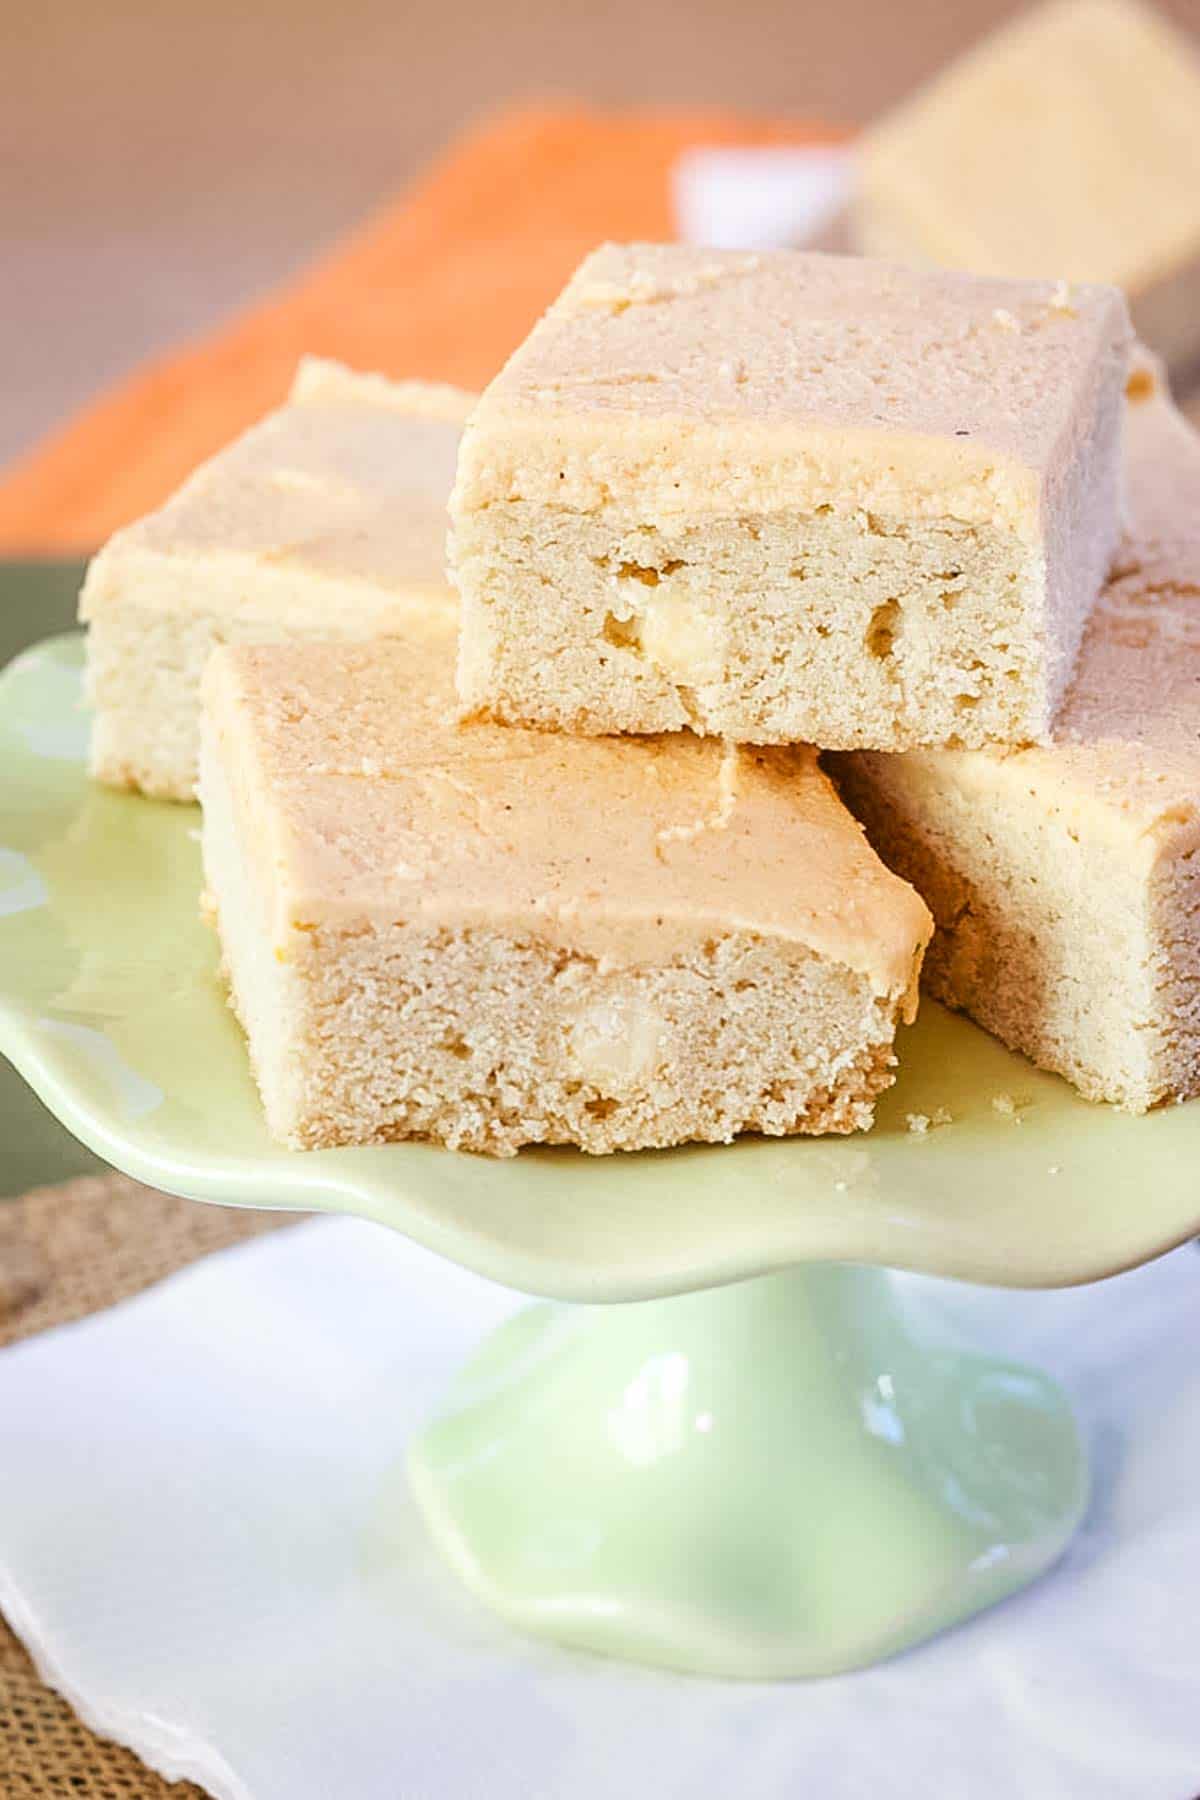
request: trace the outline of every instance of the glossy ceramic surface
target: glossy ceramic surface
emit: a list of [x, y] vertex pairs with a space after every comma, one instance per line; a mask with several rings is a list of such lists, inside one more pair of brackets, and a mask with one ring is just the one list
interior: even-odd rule
[[1087, 1492], [1083, 1457], [1066, 1400], [1048, 1378], [1013, 1364], [927, 1343], [882, 1270], [819, 1265], [684, 1298], [602, 1309], [533, 1306], [502, 1327], [471, 1362], [410, 1452], [411, 1483], [439, 1548], [474, 1593], [518, 1627], [572, 1645], [698, 1673], [760, 1678], [824, 1675], [874, 1662], [974, 1613], [1036, 1577], [1061, 1553], [1081, 1517]]
[[[1089, 1104], [967, 1023], [926, 1002], [918, 1025], [900, 1039], [901, 1071], [868, 1136], [768, 1141], [603, 1158], [549, 1150], [498, 1163], [414, 1143], [293, 1155], [268, 1141], [239, 1032], [217, 982], [215, 941], [198, 916], [198, 812], [101, 790], [86, 779], [79, 640], [65, 637], [25, 652], [0, 679], [0, 1047], [69, 1129], [109, 1162], [156, 1187], [201, 1200], [358, 1214], [384, 1222], [463, 1264], [516, 1288], [561, 1299], [628, 1300], [689, 1291], [808, 1260], [871, 1262], [1020, 1287], [1091, 1280], [1148, 1259], [1200, 1230], [1200, 1104], [1135, 1119]], [[914, 1134], [905, 1120], [945, 1108], [953, 1122]], [[995, 1111], [1000, 1096], [1017, 1100], [1015, 1116]]]

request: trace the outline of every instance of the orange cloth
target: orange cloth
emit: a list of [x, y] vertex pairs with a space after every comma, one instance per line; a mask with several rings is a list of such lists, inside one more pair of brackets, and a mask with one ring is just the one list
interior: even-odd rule
[[538, 106], [503, 114], [466, 133], [402, 198], [387, 206], [294, 283], [180, 351], [158, 357], [94, 402], [0, 477], [0, 554], [76, 553], [93, 550], [118, 526], [157, 506], [197, 464], [282, 399], [302, 353], [326, 354], [361, 368], [481, 387], [515, 347], [588, 249], [605, 238], [662, 240], [672, 234], [668, 178], [674, 160], [687, 146], [829, 141], [831, 133], [813, 127], [749, 121], [722, 112], [610, 113]]

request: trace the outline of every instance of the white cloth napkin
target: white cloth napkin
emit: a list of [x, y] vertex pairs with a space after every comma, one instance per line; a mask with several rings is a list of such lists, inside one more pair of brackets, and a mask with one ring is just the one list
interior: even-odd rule
[[96, 1728], [131, 1745], [164, 1775], [194, 1777], [222, 1800], [592, 1800], [654, 1795], [656, 1800], [857, 1800], [869, 1794], [966, 1796], [976, 1800], [1181, 1800], [1196, 1790], [1200, 1758], [1200, 1258], [1192, 1249], [1097, 1289], [1014, 1296], [921, 1281], [927, 1302], [981, 1340], [1053, 1366], [1073, 1392], [1091, 1438], [1097, 1489], [1089, 1520], [1064, 1563], [1039, 1585], [954, 1632], [877, 1669], [817, 1684], [754, 1685], [694, 1680], [576, 1655], [518, 1637], [473, 1603], [431, 1551], [404, 1484], [404, 1442], [476, 1340], [521, 1302], [377, 1227], [354, 1221], [318, 1221], [220, 1254], [111, 1311], [0, 1354], [0, 1604], [51, 1680]]
[[680, 156], [673, 172], [673, 200], [678, 233], [687, 242], [721, 248], [754, 249], [801, 245], [827, 227], [849, 196], [852, 176], [851, 152], [840, 148], [778, 148], [752, 149], [697, 149]]

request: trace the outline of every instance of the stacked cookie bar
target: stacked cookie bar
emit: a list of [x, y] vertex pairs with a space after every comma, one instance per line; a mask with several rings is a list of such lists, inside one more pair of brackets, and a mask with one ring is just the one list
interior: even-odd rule
[[455, 388], [419, 382], [392, 383], [310, 357], [299, 368], [287, 404], [197, 471], [163, 509], [116, 534], [90, 565], [81, 596], [80, 615], [88, 624], [88, 691], [93, 709], [92, 770], [97, 779], [168, 799], [193, 799], [197, 772], [200, 676], [214, 646], [224, 643], [407, 637], [455, 610], [444, 572], [445, 506], [462, 428], [476, 397]]
[[1175, 410], [1152, 368], [1143, 365], [1131, 376], [1127, 424], [1128, 528], [1086, 632], [1076, 672], [1048, 743], [1021, 748], [915, 750], [890, 758], [863, 750], [834, 760], [842, 790], [890, 866], [915, 881], [934, 913], [938, 928], [924, 969], [928, 989], [1088, 1095], [1137, 1111], [1200, 1092], [1200, 438]]
[[[208, 642], [171, 674], [192, 735], [198, 710], [207, 896], [273, 1135], [297, 1148], [415, 1136], [504, 1155], [530, 1143], [574, 1143], [595, 1151], [869, 1126], [932, 931], [936, 991], [1089, 1091], [1137, 1108], [1194, 1086], [1199, 1020], [1188, 956], [1187, 757], [1168, 782], [1166, 736], [1147, 725], [1132, 798], [1095, 829], [1071, 813], [1034, 843], [1056, 782], [1112, 791], [1097, 690], [1129, 679], [1104, 648], [1113, 607], [1147, 623], [1185, 578], [1182, 523], [1193, 444], [1147, 367], [1130, 376], [1128, 313], [1115, 289], [949, 275], [796, 253], [744, 256], [657, 246], [607, 247], [592, 255], [480, 401], [326, 370], [302, 376], [290, 407], [207, 469], [124, 549], [160, 555], [155, 586], [89, 578], [88, 607], [162, 609], [184, 592]], [[1087, 950], [1068, 958], [1056, 899], [1030, 904], [1043, 854], [1081, 894], [1107, 886], [1094, 918], [1130, 979], [1086, 1004], [1038, 1014], [1058, 970], [1086, 986]], [[94, 648], [99, 775], [186, 793], [193, 766], [157, 782], [154, 748], [112, 753], [125, 656]], [[396, 521], [439, 512], [449, 496], [453, 607], [435, 558], [398, 558]], [[1022, 769], [983, 823], [957, 801], [968, 768]], [[817, 762], [823, 749], [884, 856], [882, 862]], [[405, 448], [437, 427], [457, 466]], [[319, 391], [337, 397], [338, 427], [317, 423]], [[967, 917], [980, 919], [968, 958], [954, 951]], [[231, 516], [238, 520], [237, 575], [223, 554]], [[1058, 852], [1058, 827], [1081, 846], [1071, 870]], [[896, 795], [906, 780], [937, 826]], [[311, 506], [280, 516], [308, 478]], [[957, 907], [972, 879], [989, 904]], [[1122, 536], [1127, 467], [1135, 516]]]
[[1045, 737], [1118, 534], [1120, 414], [1127, 327], [1124, 303], [1114, 290], [986, 280], [837, 257], [608, 246], [591, 257], [485, 394], [464, 435], [452, 505], [454, 575], [464, 602], [458, 680], [464, 703], [501, 719], [592, 732], [691, 729], [757, 743], [807, 741], [829, 749], [1034, 740]]

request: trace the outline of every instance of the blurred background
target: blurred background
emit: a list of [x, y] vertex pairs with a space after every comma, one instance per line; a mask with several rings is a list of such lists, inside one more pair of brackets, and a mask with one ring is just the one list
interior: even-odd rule
[[[1001, 0], [840, 0], [834, 5], [774, 0], [510, 0], [503, 6], [460, 0], [211, 0], [202, 6], [159, 0], [0, 0], [5, 98], [0, 113], [0, 323], [0, 464], [11, 458], [147, 354], [185, 339], [284, 278], [404, 184], [462, 125], [518, 98], [578, 98], [606, 105], [718, 104], [756, 113], [854, 126], [867, 121], [1003, 18], [1023, 9]], [[1162, 10], [1200, 34], [1200, 0], [1160, 0]]]

